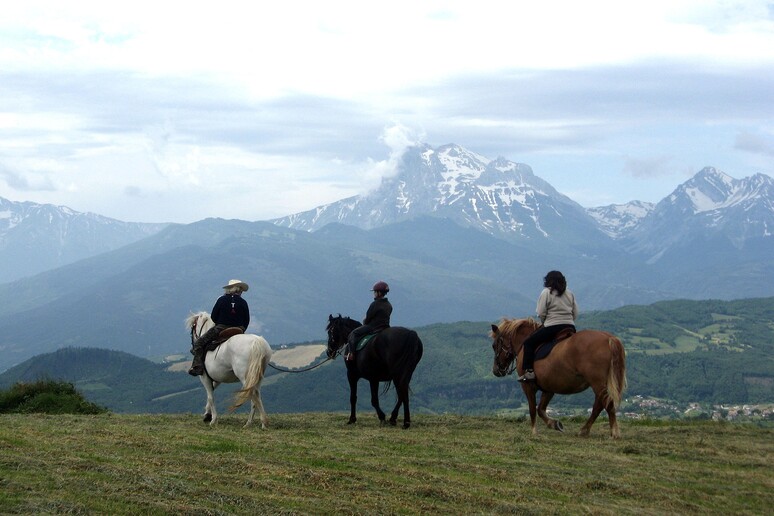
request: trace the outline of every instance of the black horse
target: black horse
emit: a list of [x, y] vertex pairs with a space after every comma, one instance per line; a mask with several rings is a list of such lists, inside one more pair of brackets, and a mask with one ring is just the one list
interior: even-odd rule
[[[355, 360], [345, 361], [350, 389], [351, 414], [348, 423], [356, 423], [357, 382], [362, 377], [370, 382], [371, 402], [381, 422], [385, 422], [385, 414], [380, 408], [378, 396], [379, 382], [390, 382], [394, 385], [397, 395], [397, 403], [391, 414], [390, 425], [396, 425], [400, 405], [404, 406], [404, 429], [410, 427], [409, 383], [423, 353], [423, 344], [415, 331], [401, 327], [390, 327], [380, 332], [365, 348], [355, 354]], [[328, 338], [327, 357], [333, 358], [340, 353], [342, 348], [346, 345], [348, 336], [352, 330], [360, 326], [359, 322], [348, 317], [330, 315], [327, 327]]]

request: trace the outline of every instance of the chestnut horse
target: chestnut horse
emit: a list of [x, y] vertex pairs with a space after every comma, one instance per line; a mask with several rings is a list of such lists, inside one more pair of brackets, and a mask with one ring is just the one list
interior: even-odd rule
[[[612, 334], [595, 330], [582, 330], [559, 342], [547, 357], [534, 363], [535, 381], [522, 382], [521, 386], [528, 400], [532, 433], [536, 434], [536, 412], [549, 428], [564, 431], [560, 421], [548, 417], [546, 409], [554, 394], [573, 394], [581, 392], [591, 387], [595, 395], [593, 407], [589, 418], [581, 429], [580, 436], [588, 436], [592, 425], [604, 408], [608, 412], [611, 438], [620, 438], [620, 431], [616, 418], [616, 409], [620, 402], [626, 383], [625, 351], [620, 340]], [[503, 319], [498, 326], [492, 324], [490, 335], [493, 339], [494, 360], [493, 375], [500, 377], [511, 374], [516, 366], [513, 362], [518, 359], [518, 372], [523, 375], [523, 341], [541, 325], [531, 318], [522, 319]], [[540, 402], [536, 408], [536, 394], [538, 390], [542, 391]]]

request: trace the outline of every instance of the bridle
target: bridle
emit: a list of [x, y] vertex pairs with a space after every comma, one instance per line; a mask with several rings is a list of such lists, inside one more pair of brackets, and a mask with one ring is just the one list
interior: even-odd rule
[[198, 324], [200, 317], [201, 316], [197, 316], [193, 321], [192, 325], [191, 326], [191, 343], [193, 347], [193, 345], [195, 341], [200, 335], [196, 334]]
[[[331, 322], [327, 328], [328, 340], [328, 352], [327, 352], [329, 359], [334, 359], [342, 353], [346, 342], [343, 344], [334, 348], [336, 344], [334, 333], [335, 328], [333, 323]], [[331, 354], [330, 352], [331, 348], [335, 350]]]
[[[501, 376], [511, 375], [515, 371], [517, 363], [516, 362], [516, 356], [511, 346], [506, 347], [505, 340], [501, 333], [495, 339], [494, 347], [495, 355], [495, 364]], [[499, 356], [500, 358], [504, 352], [507, 360], [507, 365], [504, 367], [500, 366]]]

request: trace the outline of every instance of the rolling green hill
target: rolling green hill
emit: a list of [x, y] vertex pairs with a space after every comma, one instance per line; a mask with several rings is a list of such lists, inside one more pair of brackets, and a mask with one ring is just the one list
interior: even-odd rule
[[[620, 335], [626, 348], [629, 386], [625, 397], [650, 397], [686, 403], [774, 403], [774, 297], [733, 301], [671, 301], [587, 314], [578, 319], [578, 327], [604, 329]], [[29, 381], [44, 377], [71, 381], [92, 401], [118, 412], [143, 413], [200, 412], [205, 400], [200, 382], [184, 373], [168, 371], [170, 363], [155, 363], [126, 353], [97, 349], [69, 348], [36, 357], [0, 374], [0, 389], [19, 381]], [[492, 360], [491, 340], [487, 337], [491, 322], [458, 322], [416, 328], [424, 344], [425, 352], [412, 382], [412, 409], [418, 413], [486, 414], [525, 410], [525, 400], [514, 378], [496, 378], [491, 374]], [[296, 374], [279, 372], [270, 368], [262, 391], [268, 412], [302, 412], [347, 410], [348, 390], [344, 365], [340, 358], [311, 371]], [[572, 396], [558, 396], [552, 404], [553, 408], [584, 409], [591, 405], [591, 392]], [[359, 412], [371, 414], [367, 384], [360, 382]], [[215, 397], [224, 406], [235, 385], [219, 387]], [[383, 396], [382, 407], [390, 407], [394, 399], [392, 391]]]

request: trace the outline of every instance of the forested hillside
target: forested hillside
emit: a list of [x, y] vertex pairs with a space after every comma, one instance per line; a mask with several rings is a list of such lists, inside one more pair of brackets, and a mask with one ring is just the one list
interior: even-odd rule
[[[586, 314], [579, 318], [577, 327], [608, 330], [620, 336], [626, 348], [629, 386], [624, 397], [652, 397], [684, 403], [774, 403], [774, 298], [731, 301], [673, 301]], [[29, 381], [44, 377], [71, 381], [92, 401], [118, 412], [200, 412], [204, 403], [204, 392], [198, 380], [183, 373], [170, 371], [170, 362], [156, 363], [124, 353], [105, 350], [69, 348], [36, 357], [0, 375], [0, 388], [5, 388], [17, 381]], [[525, 401], [514, 377], [497, 378], [492, 375], [492, 348], [488, 333], [491, 321], [431, 325], [416, 329], [424, 343], [425, 353], [412, 382], [412, 409], [420, 413], [482, 414], [524, 409]], [[270, 367], [262, 392], [268, 412], [344, 411], [348, 409], [348, 389], [344, 364], [340, 358], [308, 372], [283, 374]], [[557, 408], [587, 408], [591, 402], [591, 392], [572, 396], [558, 396], [551, 406]], [[371, 413], [367, 383], [360, 382], [359, 410]], [[216, 391], [216, 398], [224, 405], [235, 386], [223, 386]], [[388, 407], [394, 402], [392, 392], [384, 396], [383, 406]], [[189, 355], [184, 354], [175, 360], [186, 360]]]

